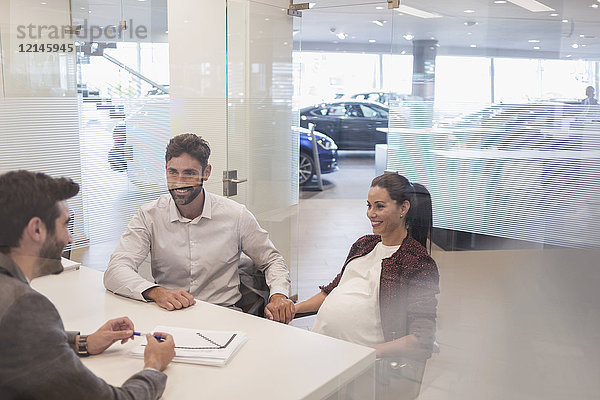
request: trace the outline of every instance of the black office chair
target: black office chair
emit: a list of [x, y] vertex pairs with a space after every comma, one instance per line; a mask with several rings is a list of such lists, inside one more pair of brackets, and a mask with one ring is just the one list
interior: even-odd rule
[[250, 258], [242, 256], [238, 267], [238, 271], [240, 279], [240, 291], [243, 297], [235, 304], [244, 312], [264, 318], [264, 308], [268, 303], [270, 292], [269, 288], [267, 284], [264, 272], [258, 269]]
[[306, 317], [316, 315], [317, 313], [316, 311], [312, 311], [310, 312], [301, 313], [297, 313], [294, 315], [294, 319]]

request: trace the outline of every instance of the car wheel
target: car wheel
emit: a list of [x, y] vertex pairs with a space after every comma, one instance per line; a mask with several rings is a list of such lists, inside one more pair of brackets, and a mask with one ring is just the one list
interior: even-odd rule
[[307, 154], [301, 152], [299, 162], [299, 184], [302, 185], [311, 180], [314, 173], [314, 162], [312, 158]]

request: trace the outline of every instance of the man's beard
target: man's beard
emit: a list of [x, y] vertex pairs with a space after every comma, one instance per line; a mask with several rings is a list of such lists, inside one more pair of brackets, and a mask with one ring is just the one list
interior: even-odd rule
[[65, 244], [58, 241], [54, 235], [48, 237], [41, 247], [39, 257], [39, 276], [43, 276], [51, 274], [57, 274], [62, 272], [64, 268], [62, 267], [61, 256], [65, 246]]
[[[187, 205], [194, 201], [202, 191], [203, 186], [201, 181], [198, 186], [191, 186], [173, 189], [170, 189], [169, 191], [173, 199], [177, 205]], [[178, 193], [177, 190], [182, 190], [182, 189], [187, 191], [184, 193]]]

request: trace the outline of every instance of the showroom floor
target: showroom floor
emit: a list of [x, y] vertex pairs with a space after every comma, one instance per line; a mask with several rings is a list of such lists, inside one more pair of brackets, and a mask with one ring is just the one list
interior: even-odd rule
[[[595, 261], [600, 257], [597, 250], [503, 250], [446, 252], [434, 246], [432, 254], [439, 267], [441, 292], [438, 299], [437, 341], [441, 350], [428, 361], [420, 398], [424, 400], [459, 399], [592, 399], [588, 394], [600, 392], [597, 372], [600, 368], [600, 335], [594, 327], [600, 326], [600, 304], [597, 300], [597, 288], [600, 284]], [[341, 153], [340, 158], [340, 171], [324, 176], [326, 190], [320, 192], [302, 191], [300, 195], [298, 293], [300, 301], [318, 292], [318, 285], [328, 283], [339, 271], [350, 246], [356, 238], [370, 232], [370, 226], [365, 214], [365, 200], [370, 181], [375, 176], [374, 157], [372, 153]], [[105, 243], [83, 251], [74, 251], [73, 258], [103, 270], [115, 243]], [[310, 328], [311, 320], [293, 323], [302, 328]]]

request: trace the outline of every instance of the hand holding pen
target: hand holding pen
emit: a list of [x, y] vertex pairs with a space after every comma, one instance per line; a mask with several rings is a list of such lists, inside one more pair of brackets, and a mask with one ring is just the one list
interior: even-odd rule
[[[147, 342], [144, 353], [144, 368], [151, 368], [163, 371], [171, 361], [175, 355], [175, 346], [173, 338], [170, 334], [162, 332], [156, 332], [153, 334], [149, 334], [146, 336]], [[156, 339], [157, 336], [162, 338], [162, 340]]]
[[90, 355], [98, 354], [104, 351], [114, 343], [120, 340], [122, 344], [132, 338], [134, 330], [133, 322], [127, 317], [120, 317], [108, 321], [95, 332], [87, 337], [87, 348]]
[[132, 336], [146, 336], [150, 335], [157, 339], [159, 341], [163, 341], [167, 338], [156, 333], [152, 334], [153, 333], [143, 333], [135, 331], [134, 331]]
[[113, 319], [108, 321], [95, 332], [87, 337], [87, 349], [89, 354], [99, 354], [118, 341], [124, 343], [136, 336], [146, 335], [147, 343], [144, 354], [144, 368], [152, 368], [161, 371], [165, 369], [175, 355], [174, 344], [173, 338], [170, 334], [162, 332], [155, 332], [152, 334], [146, 334], [134, 331], [134, 326], [132, 321], [127, 317]]

